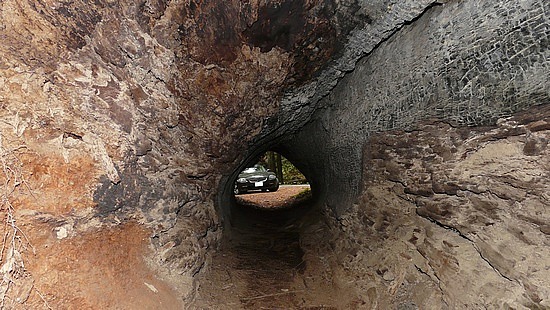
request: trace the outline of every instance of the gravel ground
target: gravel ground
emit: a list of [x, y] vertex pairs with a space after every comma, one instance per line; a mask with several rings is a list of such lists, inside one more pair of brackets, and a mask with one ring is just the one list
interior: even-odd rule
[[283, 208], [291, 206], [295, 200], [295, 196], [304, 191], [310, 188], [309, 185], [281, 185], [278, 191], [274, 192], [252, 192], [236, 196], [237, 202], [241, 203], [240, 204], [252, 206], [259, 208]]

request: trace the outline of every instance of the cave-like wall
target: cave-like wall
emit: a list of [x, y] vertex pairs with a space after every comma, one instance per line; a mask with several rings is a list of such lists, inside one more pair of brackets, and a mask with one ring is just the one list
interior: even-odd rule
[[[471, 309], [482, 308], [545, 309], [550, 306], [548, 259], [548, 208], [549, 204], [548, 159], [550, 86], [549, 3], [538, 1], [504, 1], [451, 1], [431, 7], [420, 17], [402, 28], [357, 64], [320, 103], [312, 118], [298, 134], [283, 143], [285, 151], [305, 165], [323, 195], [322, 221], [304, 229], [302, 243], [310, 268], [305, 277], [334, 279], [334, 286], [356, 291], [362, 309]], [[327, 266], [320, 272], [312, 266]]]
[[363, 184], [360, 197], [342, 214], [325, 213], [325, 220], [305, 229], [302, 242], [308, 264], [305, 279], [329, 278], [334, 280], [334, 287], [355, 292], [356, 300], [349, 300], [350, 308], [359, 303], [361, 309], [547, 309], [550, 305], [548, 258], [550, 254], [549, 233], [550, 177], [550, 105], [536, 107], [501, 121], [496, 126], [474, 127], [452, 127], [447, 122], [432, 121], [418, 124], [415, 131], [394, 130], [372, 134], [363, 150]]
[[286, 147], [296, 151], [298, 157], [309, 157], [308, 162], [319, 162], [322, 157], [321, 170], [312, 172], [317, 180], [324, 183], [324, 191], [331, 195], [328, 203], [339, 209], [344, 208], [351, 199], [359, 192], [361, 181], [361, 163], [362, 149], [371, 133], [398, 128], [413, 128], [418, 121], [433, 118], [441, 119], [456, 126], [465, 125], [470, 126], [492, 124], [499, 118], [532, 106], [550, 103], [549, 32], [548, 3], [537, 1], [499, 1], [490, 3], [474, 1], [451, 1], [442, 5], [433, 6], [421, 17], [403, 28], [357, 64], [356, 69], [344, 77], [337, 86], [321, 103], [321, 108], [314, 118]]
[[[213, 204], [221, 175], [230, 174], [242, 158], [250, 140], [259, 133], [264, 119], [277, 112], [281, 90], [288, 85], [302, 83], [323, 66], [352, 27], [360, 23], [352, 8], [341, 7], [330, 1], [274, 1], [269, 3], [233, 1], [62, 1], [18, 0], [0, 2], [0, 132], [2, 167], [2, 220], [14, 225], [2, 227], [2, 235], [19, 241], [9, 245], [3, 242], [2, 273], [4, 279], [19, 277], [20, 281], [2, 282], [1, 301], [29, 301], [29, 307], [36, 308], [47, 302], [54, 308], [79, 307], [119, 308], [154, 307], [160, 302], [173, 306], [193, 293], [193, 277], [204, 265], [208, 251], [214, 249], [221, 234], [219, 215]], [[121, 292], [134, 292], [133, 298], [119, 299]], [[154, 276], [164, 275], [171, 285], [164, 284]], [[143, 277], [155, 290], [143, 285]]]
[[[1, 227], [6, 240], [13, 240], [2, 253], [2, 275], [20, 280], [2, 283], [0, 292], [11, 302], [28, 302], [27, 306], [37, 308], [47, 304], [54, 308], [72, 307], [133, 308], [137, 305], [152, 306], [159, 303], [175, 305], [191, 298], [196, 274], [206, 265], [208, 252], [214, 250], [221, 235], [222, 205], [214, 206], [218, 189], [232, 182], [230, 178], [243, 161], [252, 142], [262, 131], [284, 133], [288, 128], [299, 129], [302, 121], [293, 118], [294, 113], [283, 109], [284, 120], [279, 123], [268, 120], [279, 111], [284, 89], [307, 86], [310, 79], [321, 77], [325, 95], [341, 75], [321, 74], [328, 63], [340, 70], [350, 70], [363, 51], [361, 41], [371, 48], [399, 25], [421, 13], [430, 1], [406, 1], [398, 5], [388, 5], [387, 1], [374, 1], [368, 4], [352, 1], [201, 1], [183, 0], [99, 1], [7, 0], [0, 2], [0, 122], [3, 194], [1, 208], [3, 219], [11, 225]], [[348, 41], [349, 36], [370, 28], [377, 29], [371, 39]], [[134, 292], [133, 298], [118, 298], [125, 292]], [[303, 103], [294, 100], [293, 110]]]
[[330, 0], [224, 1], [165, 0], [111, 1], [1, 0], [0, 4], [0, 157], [2, 192], [0, 210], [5, 224], [0, 231], [5, 241], [2, 245], [2, 277], [0, 301], [21, 304], [29, 308], [93, 308], [180, 307], [192, 299], [196, 275], [208, 265], [208, 254], [218, 246], [233, 177], [252, 155], [273, 147], [281, 149], [303, 169], [332, 209], [342, 213], [361, 192], [362, 150], [372, 132], [410, 126], [433, 115], [457, 124], [475, 124], [495, 121], [499, 116], [548, 101], [548, 3], [539, 1], [499, 1], [495, 2], [411, 0], [343, 1]]

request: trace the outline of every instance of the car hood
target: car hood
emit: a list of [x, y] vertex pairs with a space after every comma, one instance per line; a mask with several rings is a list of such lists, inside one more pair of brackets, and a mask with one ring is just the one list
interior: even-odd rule
[[275, 175], [274, 173], [268, 172], [254, 172], [252, 173], [243, 173], [239, 174], [238, 178], [246, 178], [256, 176], [267, 177], [270, 175]]

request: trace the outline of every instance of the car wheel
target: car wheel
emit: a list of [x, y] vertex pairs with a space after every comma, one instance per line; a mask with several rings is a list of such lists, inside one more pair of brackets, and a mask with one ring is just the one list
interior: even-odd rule
[[234, 190], [234, 194], [237, 195], [241, 194], [242, 192], [242, 190], [241, 192], [236, 184], [235, 183]]
[[269, 189], [270, 192], [276, 192], [279, 188], [278, 184], [277, 186]]

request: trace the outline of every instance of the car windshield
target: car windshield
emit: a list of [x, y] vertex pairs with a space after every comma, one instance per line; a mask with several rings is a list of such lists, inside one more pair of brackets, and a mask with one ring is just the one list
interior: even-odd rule
[[247, 169], [243, 170], [243, 173], [248, 173], [261, 172], [265, 172], [266, 170], [263, 166], [259, 166], [258, 164], [258, 166], [246, 168]]

